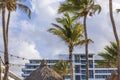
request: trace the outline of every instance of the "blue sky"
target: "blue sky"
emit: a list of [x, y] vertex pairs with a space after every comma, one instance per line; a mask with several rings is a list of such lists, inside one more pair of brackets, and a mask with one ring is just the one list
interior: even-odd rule
[[[61, 54], [68, 53], [68, 49], [64, 42], [62, 40], [48, 32], [47, 31], [48, 29], [52, 27], [51, 23], [55, 23], [55, 18], [62, 15], [56, 13], [61, 1], [63, 0], [30, 0], [30, 1], [26, 3], [28, 4], [32, 11], [32, 18], [30, 19], [28, 19], [26, 15], [25, 15], [20, 11], [13, 12], [11, 18], [9, 36], [9, 52], [12, 54], [30, 59], [34, 59], [49, 58], [54, 58], [55, 55]], [[96, 0], [96, 4], [97, 3], [102, 5], [102, 11], [98, 16], [96, 13], [96, 15], [92, 17], [88, 17], [87, 22], [88, 35], [94, 42], [94, 43], [89, 45], [89, 52], [95, 53], [96, 54], [104, 50], [104, 46], [110, 43], [108, 42], [110, 41], [114, 41], [114, 37], [113, 35], [112, 28], [109, 17], [108, 2], [108, 0], [104, 1], [105, 0]], [[114, 15], [117, 26], [118, 27], [117, 30], [120, 31], [119, 26], [120, 26], [119, 22], [120, 16], [120, 14], [116, 13], [115, 9], [120, 8], [120, 1], [116, 0], [114, 0]], [[0, 27], [0, 50], [3, 50], [2, 28], [3, 27]], [[17, 60], [13, 58], [10, 58], [10, 62], [13, 63], [18, 63], [25, 64], [23, 63], [27, 61], [19, 60], [19, 59]], [[84, 47], [78, 47], [73, 51], [76, 53], [84, 53]], [[17, 72], [17, 68], [15, 67], [11, 67], [11, 70], [15, 72], [20, 74], [20, 70]], [[0, 19], [0, 23], [1, 25], [1, 21]]]

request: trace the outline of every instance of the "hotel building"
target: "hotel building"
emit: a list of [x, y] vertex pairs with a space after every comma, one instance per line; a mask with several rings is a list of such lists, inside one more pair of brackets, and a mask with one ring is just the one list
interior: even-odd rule
[[[105, 80], [110, 74], [111, 76], [112, 71], [117, 69], [115, 68], [110, 68], [102, 67], [98, 67], [96, 63], [97, 60], [104, 60], [99, 56], [91, 53], [90, 55], [89, 53], [89, 60], [88, 58], [89, 62], [89, 80]], [[85, 54], [73, 54], [73, 58], [74, 74], [74, 80], [86, 80], [86, 58]], [[22, 70], [23, 74], [22, 72], [22, 77], [24, 78], [28, 76], [29, 76], [30, 73], [35, 70], [39, 67], [40, 63], [41, 60], [33, 59], [29, 60], [29, 63], [26, 63], [24, 68]], [[60, 60], [68, 60], [68, 55], [66, 54], [62, 54], [64, 55], [59, 55], [59, 58], [57, 59], [51, 59], [47, 60], [49, 59], [46, 60], [49, 67], [50, 67], [56, 63]], [[66, 77], [66, 80], [70, 80], [70, 76], [69, 73]]]

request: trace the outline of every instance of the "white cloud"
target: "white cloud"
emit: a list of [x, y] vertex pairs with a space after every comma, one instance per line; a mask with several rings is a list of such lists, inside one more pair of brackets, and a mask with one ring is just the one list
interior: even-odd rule
[[43, 21], [56, 16], [57, 14], [57, 10], [59, 3], [60, 0], [33, 0], [31, 1], [32, 9], [32, 10], [37, 16], [38, 14], [37, 18], [38, 16], [38, 19]]
[[18, 55], [22, 57], [25, 57], [29, 59], [35, 58], [34, 59], [36, 58], [39, 59], [41, 58], [39, 52], [36, 50], [35, 45], [34, 43], [30, 43], [26, 41], [22, 41], [17, 39], [15, 40], [16, 39], [12, 40], [10, 44], [12, 46], [10, 48], [11, 52], [15, 54], [16, 55]]
[[[21, 68], [25, 67], [21, 65], [25, 65], [26, 62], [27, 64], [30, 58], [31, 59], [42, 59], [42, 57], [41, 57], [39, 52], [36, 50], [35, 45], [34, 43], [28, 43], [27, 41], [23, 41], [16, 39], [12, 39], [14, 40], [10, 41], [10, 47], [11, 45], [10, 50], [11, 51], [9, 51], [12, 55], [22, 57], [22, 58], [11, 57], [10, 55], [10, 63], [15, 64], [19, 64], [17, 65], [12, 65], [10, 66], [10, 70], [19, 76], [21, 76], [21, 72], [22, 74], [21, 69]], [[21, 59], [24, 58], [26, 59]], [[27, 58], [28, 60], [26, 60]]]

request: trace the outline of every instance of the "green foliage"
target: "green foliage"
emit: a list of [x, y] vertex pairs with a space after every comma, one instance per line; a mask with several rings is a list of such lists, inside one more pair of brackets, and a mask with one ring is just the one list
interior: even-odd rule
[[110, 46], [105, 46], [104, 50], [105, 48], [105, 51], [98, 54], [100, 56], [105, 60], [99, 61], [97, 61], [98, 66], [112, 67], [117, 67], [117, 55], [118, 55], [117, 51], [117, 47], [116, 43], [112, 42], [110, 42]]
[[120, 9], [116, 9], [119, 14], [120, 10]]
[[89, 16], [93, 16], [93, 14], [94, 14], [98, 11], [99, 14], [101, 11], [101, 6], [97, 4], [94, 3], [94, 0], [68, 0], [64, 2], [60, 5], [60, 6], [58, 10], [58, 13], [66, 12], [70, 12], [75, 14], [80, 17], [84, 16], [89, 14]]
[[7, 10], [10, 11], [16, 11], [16, 9], [19, 9], [27, 14], [30, 19], [31, 17], [31, 11], [29, 7], [24, 4], [21, 3], [27, 0], [8, 0], [4, 2], [3, 0], [0, 0], [0, 11], [3, 7], [3, 4]]
[[51, 67], [59, 74], [63, 77], [64, 80], [66, 76], [66, 75], [70, 73], [70, 66], [68, 61], [60, 60], [60, 61]]
[[57, 18], [56, 21], [60, 24], [56, 24], [52, 23], [52, 24], [54, 27], [55, 28], [51, 28], [48, 30], [50, 33], [54, 33], [53, 34], [58, 36], [59, 37], [69, 45], [67, 46], [73, 45], [71, 46], [79, 45], [81, 41], [82, 42], [83, 42], [83, 38], [82, 33], [83, 35], [83, 25], [77, 22], [77, 23], [74, 22], [76, 17], [74, 16], [70, 17], [68, 13], [66, 13], [65, 12], [64, 17], [60, 18]]

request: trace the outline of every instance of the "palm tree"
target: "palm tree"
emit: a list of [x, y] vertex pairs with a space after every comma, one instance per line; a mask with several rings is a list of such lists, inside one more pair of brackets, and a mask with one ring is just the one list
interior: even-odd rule
[[60, 60], [59, 62], [52, 66], [53, 70], [54, 70], [63, 77], [64, 80], [65, 80], [66, 75], [70, 73], [70, 69], [68, 68], [70, 68], [69, 63], [68, 61]]
[[118, 57], [117, 55], [118, 62], [118, 66], [117, 64], [118, 70], [118, 80], [120, 80], [120, 47], [118, 33], [117, 32], [115, 23], [113, 15], [112, 2], [112, 0], [109, 0], [109, 5], [110, 17], [113, 29], [114, 36], [116, 41], [117, 47]]
[[[114, 42], [110, 42], [110, 45], [108, 46], [109, 45], [105, 46], [104, 50], [105, 48], [105, 51], [98, 54], [102, 59], [103, 57], [103, 60], [95, 61], [97, 62], [97, 66], [102, 67], [109, 67], [107, 68], [113, 67], [113, 68], [117, 67], [118, 59], [117, 58], [118, 54], [117, 49], [117, 44]], [[118, 74], [116, 70], [112, 72], [111, 75], [112, 76], [107, 77], [107, 79], [105, 80], [117, 80], [118, 78], [117, 74], [118, 76]]]
[[98, 54], [99, 56], [103, 58], [103, 60], [97, 61], [98, 66], [111, 67], [117, 67], [117, 61], [118, 63], [117, 58], [118, 55], [117, 50], [117, 44], [114, 42], [110, 42], [110, 45], [108, 46], [109, 45], [105, 46], [104, 50], [105, 48], [105, 51]]
[[[78, 17], [83, 17], [84, 31], [85, 40], [86, 39], [88, 39], [87, 30], [86, 21], [88, 14], [90, 16], [94, 16], [92, 15], [96, 13], [97, 10], [99, 14], [101, 10], [101, 6], [97, 4], [94, 3], [94, 0], [66, 0], [66, 2], [62, 3], [59, 8], [58, 11], [60, 13], [65, 12], [69, 12], [73, 13]], [[85, 48], [86, 58], [86, 80], [88, 80], [88, 74], [89, 76], [88, 72], [89, 74], [88, 70], [89, 72], [88, 67], [89, 63], [88, 58], [88, 44], [85, 44]]]
[[56, 35], [62, 39], [68, 46], [69, 50], [69, 57], [70, 65], [70, 69], [71, 73], [70, 71], [71, 77], [70, 75], [71, 79], [72, 80], [73, 80], [73, 69], [72, 58], [72, 54], [74, 53], [72, 53], [75, 46], [82, 44], [86, 41], [87, 42], [90, 40], [82, 40], [83, 26], [79, 23], [74, 23], [75, 19], [74, 15], [73, 17], [70, 17], [68, 13], [65, 13], [63, 18], [57, 18], [56, 21], [62, 25], [55, 24], [53, 23], [51, 24], [55, 27], [54, 28], [50, 28], [49, 31], [49, 32], [54, 34], [55, 35]]
[[[9, 25], [10, 19], [10, 15], [12, 11], [16, 10], [16, 8], [18, 8], [22, 10], [23, 10], [23, 12], [27, 13], [29, 17], [31, 16], [31, 12], [29, 8], [25, 5], [18, 2], [24, 1], [22, 0], [0, 0], [0, 9], [2, 9], [2, 20], [3, 34], [4, 48], [4, 54], [5, 68], [5, 72], [3, 80], [7, 80], [8, 76], [9, 67], [9, 63], [8, 48], [8, 35]], [[6, 23], [5, 16], [6, 8], [8, 11], [8, 16], [7, 21]]]

